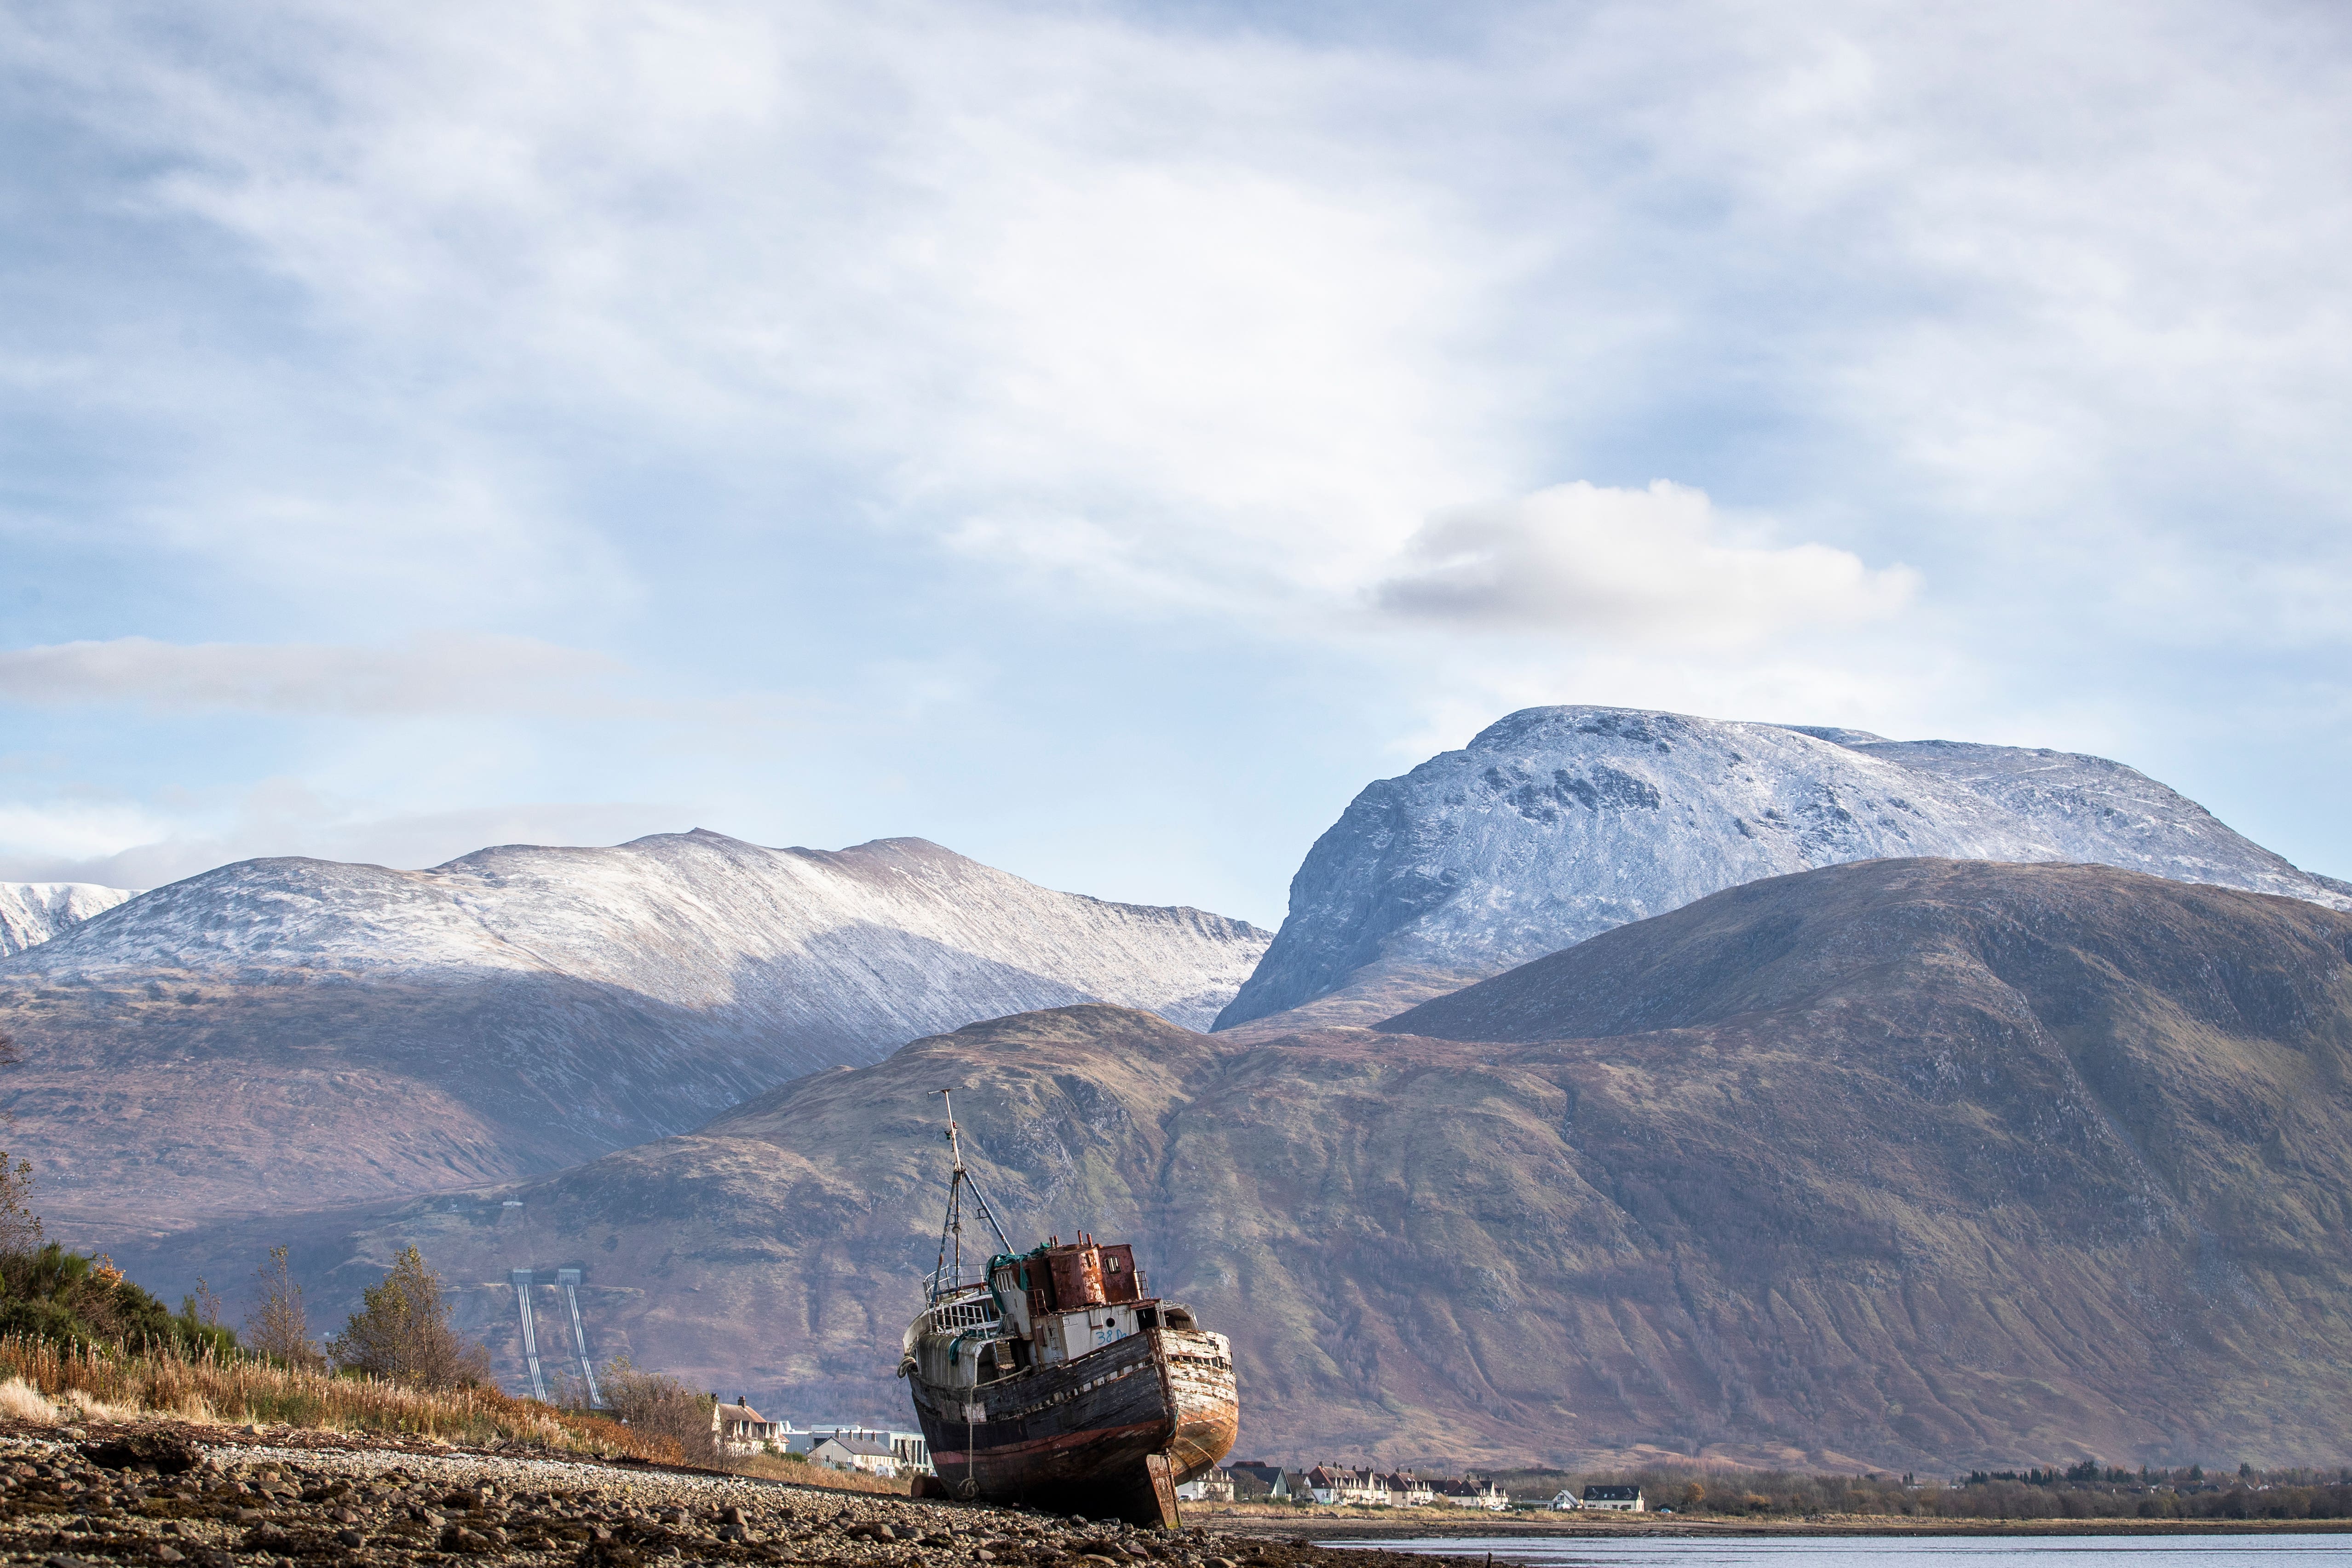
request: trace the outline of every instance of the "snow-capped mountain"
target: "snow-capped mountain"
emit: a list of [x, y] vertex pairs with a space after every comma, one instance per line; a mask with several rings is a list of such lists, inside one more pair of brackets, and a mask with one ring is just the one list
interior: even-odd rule
[[68, 928], [136, 896], [135, 891], [79, 883], [0, 883], [0, 959], [49, 940]]
[[287, 975], [320, 978], [558, 972], [688, 1008], [747, 1009], [775, 1027], [863, 1061], [942, 1025], [1075, 1000], [1112, 1000], [1196, 1027], [1213, 1018], [1269, 939], [1254, 926], [1195, 910], [1122, 904], [1045, 889], [918, 839], [884, 840], [840, 852], [764, 848], [700, 830], [606, 848], [488, 848], [425, 872], [294, 858], [242, 862], [152, 892], [100, 927], [79, 932], [0, 973], [101, 978], [157, 971], [251, 982]]
[[1258, 969], [1217, 1021], [1224, 1029], [1330, 997], [1319, 1014], [1364, 1020], [1737, 883], [1839, 862], [1889, 856], [2105, 863], [2184, 882], [2211, 883], [2352, 909], [2352, 887], [2303, 873], [2160, 783], [2115, 761], [2071, 753], [1942, 741], [1897, 742], [1852, 730], [1720, 721], [1640, 710], [1565, 706], [1520, 711], [1402, 777], [1370, 784], [1314, 846], [1293, 882], [1288, 916]]
[[880, 841], [837, 852], [764, 848], [701, 831], [607, 848], [498, 847], [418, 872], [298, 859], [243, 862], [152, 892], [0, 963], [0, 1017], [28, 1059], [12, 1076], [19, 1142], [47, 1165], [46, 1184], [95, 1201], [130, 1190], [199, 1210], [441, 1185], [541, 1169], [691, 1126], [747, 1096], [811, 1070], [873, 1061], [908, 1040], [1010, 1013], [1086, 1001], [1114, 1002], [1200, 1028], [1230, 998], [1270, 939], [1265, 931], [1195, 909], [1137, 906], [1048, 890], [914, 838]]

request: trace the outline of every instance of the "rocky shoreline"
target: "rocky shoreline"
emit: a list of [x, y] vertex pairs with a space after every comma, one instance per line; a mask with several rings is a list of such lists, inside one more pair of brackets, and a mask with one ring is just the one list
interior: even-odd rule
[[[0, 1430], [0, 1561], [70, 1568], [101, 1563], [287, 1568], [319, 1563], [373, 1564], [495, 1563], [635, 1568], [637, 1564], [770, 1563], [839, 1568], [1305, 1568], [1316, 1550], [1299, 1538], [1238, 1537], [1199, 1527], [1169, 1533], [1008, 1509], [844, 1491], [710, 1472], [612, 1463], [548, 1453], [453, 1448], [425, 1440], [390, 1440], [341, 1434], [147, 1425]], [[1428, 1568], [1426, 1554], [1350, 1553], [1349, 1568]]]

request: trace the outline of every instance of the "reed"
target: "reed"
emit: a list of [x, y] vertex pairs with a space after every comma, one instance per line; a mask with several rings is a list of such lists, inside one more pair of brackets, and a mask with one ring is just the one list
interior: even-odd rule
[[15, 1379], [50, 1402], [98, 1419], [155, 1415], [209, 1424], [259, 1424], [431, 1437], [461, 1443], [518, 1442], [562, 1450], [677, 1464], [685, 1458], [676, 1438], [643, 1433], [607, 1419], [510, 1396], [491, 1387], [425, 1388], [384, 1379], [288, 1367], [242, 1354], [193, 1354], [153, 1345], [137, 1349], [77, 1346], [19, 1334], [0, 1334], [0, 1381]]

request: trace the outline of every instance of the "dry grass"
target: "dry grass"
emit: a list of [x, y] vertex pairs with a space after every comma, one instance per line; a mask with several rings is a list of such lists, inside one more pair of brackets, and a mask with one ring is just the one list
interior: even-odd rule
[[159, 1414], [203, 1423], [248, 1423], [436, 1437], [457, 1443], [524, 1442], [566, 1450], [675, 1463], [684, 1458], [674, 1439], [642, 1434], [614, 1422], [509, 1396], [495, 1389], [426, 1390], [374, 1378], [334, 1375], [244, 1358], [185, 1357], [164, 1351], [127, 1354], [63, 1347], [47, 1340], [0, 1336], [0, 1417], [54, 1422], [60, 1406], [71, 1406], [79, 1418], [120, 1421]]
[[[79, 1388], [68, 1388], [63, 1397], [67, 1414], [76, 1420], [117, 1423], [137, 1420], [142, 1413], [139, 1408], [100, 1399]], [[200, 1417], [195, 1407], [201, 1400], [182, 1406], [172, 1413], [187, 1419], [210, 1421], [209, 1412]]]
[[54, 1424], [58, 1418], [57, 1407], [37, 1388], [18, 1377], [11, 1377], [0, 1383], [0, 1419], [42, 1425]]

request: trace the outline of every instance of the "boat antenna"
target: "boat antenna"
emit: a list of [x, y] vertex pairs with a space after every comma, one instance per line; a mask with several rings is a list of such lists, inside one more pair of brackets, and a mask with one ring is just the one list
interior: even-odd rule
[[961, 1147], [960, 1128], [953, 1115], [950, 1088], [932, 1091], [942, 1097], [946, 1117], [946, 1135], [951, 1149], [950, 1192], [940, 1240], [939, 1258], [932, 1282], [933, 1297], [961, 1279], [961, 1191], [970, 1186], [975, 1209], [995, 1237], [1002, 1253], [1010, 1254], [1013, 1249], [983, 1192], [964, 1164]]

